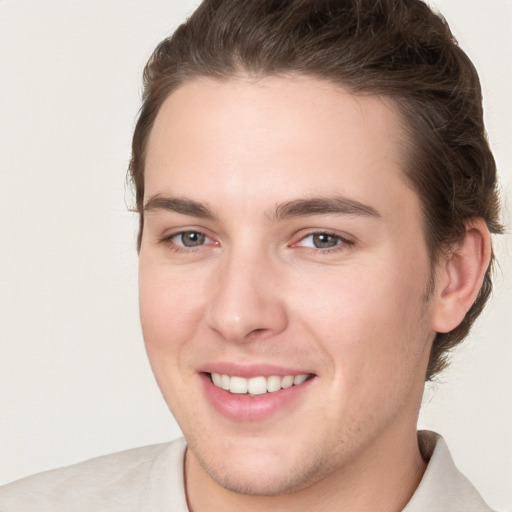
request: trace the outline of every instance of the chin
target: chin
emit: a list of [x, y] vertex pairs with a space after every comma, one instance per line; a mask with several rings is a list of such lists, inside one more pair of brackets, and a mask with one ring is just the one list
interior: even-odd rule
[[276, 467], [256, 471], [249, 469], [242, 472], [236, 470], [230, 471], [225, 468], [219, 471], [215, 468], [203, 467], [210, 477], [219, 485], [228, 490], [238, 494], [257, 496], [278, 496], [288, 494], [299, 491], [308, 487], [320, 479], [316, 470], [307, 473], [288, 471], [284, 474]]
[[[284, 454], [268, 449], [266, 454], [262, 449], [257, 450], [253, 449], [240, 450], [225, 448], [223, 456], [219, 457], [218, 453], [209, 453], [205, 456], [201, 448], [188, 443], [193, 456], [212, 480], [225, 489], [238, 494], [257, 496], [276, 496], [293, 493], [309, 487], [318, 481], [324, 476], [326, 467], [313, 457], [308, 458], [305, 454], [292, 455], [288, 449]], [[281, 446], [281, 451], [286, 444], [284, 442]]]

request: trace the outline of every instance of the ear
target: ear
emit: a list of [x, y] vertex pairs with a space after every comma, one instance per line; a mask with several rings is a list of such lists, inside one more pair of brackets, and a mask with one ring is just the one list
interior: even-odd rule
[[436, 284], [432, 320], [432, 330], [442, 333], [451, 331], [459, 325], [476, 299], [480, 289], [491, 258], [491, 243], [489, 231], [483, 219], [474, 219], [466, 223], [466, 232], [463, 240], [448, 252], [438, 265], [436, 272]]

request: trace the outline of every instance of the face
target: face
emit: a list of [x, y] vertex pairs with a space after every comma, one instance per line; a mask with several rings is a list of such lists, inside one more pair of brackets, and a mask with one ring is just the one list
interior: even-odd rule
[[160, 109], [150, 137], [146, 163], [145, 218], [140, 257], [140, 310], [146, 347], [156, 379], [189, 444], [187, 463], [197, 466], [225, 488], [251, 494], [281, 494], [351, 469], [370, 454], [392, 452], [405, 432], [414, 432], [431, 341], [431, 303], [425, 298], [430, 268], [423, 235], [419, 199], [403, 179], [403, 139], [401, 123], [392, 104], [378, 97], [352, 95], [324, 81], [304, 77], [251, 79], [242, 77], [225, 81], [196, 80], [173, 92]]

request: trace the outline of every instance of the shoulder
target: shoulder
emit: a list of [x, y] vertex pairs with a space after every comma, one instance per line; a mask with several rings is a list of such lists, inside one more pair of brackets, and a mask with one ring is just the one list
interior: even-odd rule
[[128, 512], [142, 510], [148, 490], [155, 485], [155, 469], [160, 478], [163, 471], [169, 485], [175, 485], [178, 493], [183, 493], [182, 477], [183, 459], [186, 446], [184, 440], [180, 439], [173, 442], [138, 448], [96, 458], [70, 466], [37, 474], [0, 487], [0, 511], [5, 512], [33, 512], [37, 511], [52, 512], [76, 512], [98, 510], [105, 512], [123, 511]]

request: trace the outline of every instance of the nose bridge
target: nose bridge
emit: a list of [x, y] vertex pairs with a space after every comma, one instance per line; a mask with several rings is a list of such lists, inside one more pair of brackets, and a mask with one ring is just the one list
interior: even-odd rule
[[217, 287], [212, 294], [212, 298], [207, 314], [207, 321], [210, 327], [216, 331], [226, 340], [238, 342], [246, 341], [250, 338], [267, 336], [282, 330], [286, 324], [286, 316], [285, 305], [280, 296], [279, 287], [277, 282], [279, 274], [276, 261], [268, 251], [246, 245], [241, 245], [236, 247], [232, 247], [223, 258], [220, 272], [216, 281]]

